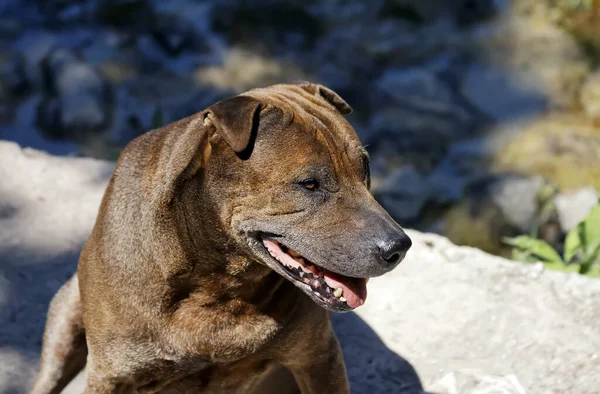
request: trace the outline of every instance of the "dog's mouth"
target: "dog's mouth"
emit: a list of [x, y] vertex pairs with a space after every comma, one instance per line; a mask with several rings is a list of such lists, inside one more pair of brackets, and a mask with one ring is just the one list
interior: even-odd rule
[[284, 271], [292, 282], [307, 293], [312, 298], [324, 307], [336, 311], [347, 311], [363, 305], [367, 296], [367, 285], [368, 279], [348, 277], [327, 270], [312, 263], [290, 248], [272, 239], [263, 237], [261, 242], [270, 255]]

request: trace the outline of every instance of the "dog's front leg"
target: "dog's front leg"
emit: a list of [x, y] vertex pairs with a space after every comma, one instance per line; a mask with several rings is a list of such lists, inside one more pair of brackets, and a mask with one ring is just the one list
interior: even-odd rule
[[[350, 390], [340, 345], [330, 326], [326, 333], [319, 338], [312, 333], [305, 340], [296, 342], [301, 346], [294, 346], [286, 355], [285, 359], [280, 362], [291, 371], [295, 378], [302, 394], [349, 394]], [[297, 340], [298, 336], [292, 336], [292, 341]]]

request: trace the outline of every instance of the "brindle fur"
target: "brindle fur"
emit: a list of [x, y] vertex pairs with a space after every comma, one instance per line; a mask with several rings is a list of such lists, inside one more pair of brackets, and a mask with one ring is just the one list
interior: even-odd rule
[[[320, 85], [306, 83], [259, 88], [220, 102], [195, 115], [142, 135], [126, 146], [106, 190], [92, 234], [81, 254], [77, 272], [59, 291], [50, 305], [43, 344], [41, 369], [32, 394], [57, 393], [86, 365], [86, 393], [293, 393], [349, 393], [349, 387], [339, 344], [333, 332], [328, 312], [281, 275], [265, 253], [261, 254], [258, 236], [261, 232], [279, 234], [286, 244], [320, 266], [342, 274], [359, 277], [378, 276], [395, 267], [374, 257], [378, 238], [403, 236], [400, 228], [375, 201], [369, 192], [365, 153], [355, 133], [342, 115], [350, 112], [350, 106], [334, 92]], [[294, 182], [319, 175], [327, 192], [311, 196]]]

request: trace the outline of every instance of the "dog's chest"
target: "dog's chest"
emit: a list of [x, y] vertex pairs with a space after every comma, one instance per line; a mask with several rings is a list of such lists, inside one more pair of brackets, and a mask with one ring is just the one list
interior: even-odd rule
[[252, 393], [254, 388], [271, 374], [280, 366], [274, 361], [246, 359], [238, 361], [233, 363], [213, 365], [174, 381], [167, 385], [164, 389], [160, 391], [161, 394], [190, 393], [213, 393], [217, 394]]

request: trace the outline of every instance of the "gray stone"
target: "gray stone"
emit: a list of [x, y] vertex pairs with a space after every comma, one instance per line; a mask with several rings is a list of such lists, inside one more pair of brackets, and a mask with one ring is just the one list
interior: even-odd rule
[[593, 207], [597, 205], [600, 197], [600, 193], [599, 193], [591, 187], [579, 189], [568, 193], [560, 193], [555, 199], [559, 219], [562, 230], [567, 232], [574, 228], [580, 222], [586, 217]]
[[485, 139], [480, 138], [471, 140], [463, 141], [451, 145], [446, 156], [440, 163], [427, 177], [426, 181], [431, 189], [431, 198], [433, 202], [443, 205], [458, 202], [463, 196], [464, 190], [467, 185], [482, 176], [487, 172], [486, 167], [487, 145]]
[[154, 23], [150, 28], [150, 32], [153, 38], [165, 52], [172, 56], [177, 56], [185, 51], [191, 51], [197, 53], [205, 52], [209, 49], [200, 33], [196, 29], [194, 23], [187, 19], [174, 14], [157, 14]]
[[153, 1], [143, 0], [110, 0], [97, 2], [94, 12], [95, 19], [103, 24], [123, 28], [131, 29], [138, 32], [147, 28], [152, 22], [155, 14]]
[[[374, 59], [384, 64], [407, 67], [420, 64], [429, 60], [446, 51], [461, 53], [465, 35], [459, 30], [454, 22], [448, 18], [441, 18], [430, 23], [419, 25], [405, 21], [389, 20], [375, 21], [364, 28], [354, 23], [354, 29], [345, 34], [352, 34], [350, 45], [367, 54]], [[353, 24], [349, 22], [349, 26], [344, 28], [352, 29]]]
[[168, 57], [155, 40], [152, 39], [150, 35], [144, 34], [136, 36], [136, 46], [139, 54], [139, 58], [137, 61], [140, 71], [144, 74], [153, 74], [161, 71], [168, 60]]
[[515, 227], [522, 232], [526, 233], [531, 230], [536, 211], [538, 207], [538, 196], [545, 183], [542, 177], [503, 176], [491, 184], [488, 193], [494, 203], [499, 207], [505, 218], [508, 224]]
[[13, 46], [16, 52], [22, 55], [24, 59], [27, 79], [31, 81], [34, 85], [38, 87], [42, 86], [43, 80], [41, 65], [43, 59], [45, 58], [56, 48], [58, 41], [55, 35], [48, 31], [40, 30], [29, 30], [16, 41]]
[[[545, 183], [542, 177], [528, 177], [515, 174], [488, 174], [472, 179], [465, 185], [463, 198], [470, 203], [473, 212], [481, 214], [494, 222], [494, 227], [504, 231], [498, 236], [506, 236], [512, 233], [529, 233], [532, 227], [538, 205], [538, 195]], [[483, 214], [488, 211], [500, 213], [499, 215]]]
[[56, 49], [44, 61], [43, 67], [46, 87], [43, 99], [38, 108], [37, 121], [42, 131], [50, 139], [68, 139], [85, 140], [91, 135], [98, 134], [106, 131], [110, 124], [112, 115], [112, 93], [109, 85], [96, 70], [84, 62], [71, 52], [63, 49]]
[[542, 206], [541, 201], [548, 202], [555, 190], [540, 177], [529, 177], [512, 173], [482, 173], [475, 177], [464, 179], [462, 197], [445, 214], [439, 230], [457, 243], [480, 247], [497, 254], [511, 251], [503, 242], [503, 238], [525, 234], [529, 234], [534, 230], [537, 237], [558, 248], [561, 244], [561, 231], [553, 204], [545, 203]]
[[14, 120], [17, 104], [30, 90], [31, 85], [26, 75], [24, 62], [22, 57], [16, 54], [10, 52], [6, 54], [0, 52], [0, 124], [11, 124]]
[[462, 94], [475, 106], [498, 121], [503, 121], [521, 118], [528, 118], [537, 115], [547, 107], [547, 100], [542, 92], [524, 88], [523, 83], [519, 77], [509, 72], [478, 64], [474, 64], [469, 68], [464, 77], [461, 89]]
[[93, 2], [85, 2], [71, 2], [72, 4], [65, 5], [65, 7], [57, 11], [56, 16], [61, 22], [68, 23], [73, 23], [82, 20], [84, 16], [89, 15], [92, 8]]
[[212, 13], [212, 27], [218, 33], [226, 37], [230, 44], [240, 44], [257, 48], [257, 44], [277, 53], [286, 53], [314, 48], [319, 38], [325, 31], [325, 27], [322, 21], [313, 15], [305, 1], [292, 1], [268, 0], [255, 2], [224, 1], [218, 2]]
[[75, 51], [81, 51], [96, 42], [107, 42], [106, 32], [102, 29], [96, 27], [86, 26], [79, 26], [66, 30], [57, 32], [57, 39], [59, 43], [58, 47], [64, 48]]
[[[190, 115], [201, 110], [216, 101], [209, 101], [216, 97], [207, 90], [198, 87], [191, 78], [167, 72], [163, 72], [148, 76], [140, 76], [121, 85], [118, 91], [118, 111], [128, 114], [134, 114], [148, 123], [155, 108], [160, 107], [165, 111], [164, 123], [174, 121]], [[203, 98], [202, 93], [206, 93]]]
[[[420, 394], [424, 391], [446, 394], [466, 393], [505, 394], [541, 393], [595, 393], [600, 385], [600, 337], [598, 333], [599, 309], [594, 307], [600, 296], [600, 280], [578, 275], [548, 271], [539, 265], [516, 263], [466, 247], [457, 247], [441, 236], [406, 230], [414, 243], [405, 261], [392, 273], [370, 280], [367, 303], [353, 313], [333, 314], [333, 323], [344, 352], [353, 393]], [[0, 392], [26, 392], [39, 365], [40, 341], [48, 302], [57, 289], [75, 269], [78, 254], [93, 225], [103, 191], [114, 166], [106, 162], [77, 158], [58, 158], [30, 150], [23, 150], [14, 144], [0, 141], [0, 206], [10, 206], [11, 215], [0, 216], [0, 344]], [[71, 394], [82, 393], [84, 379], [81, 373], [65, 392]]]
[[408, 19], [420, 22], [425, 22], [452, 15], [458, 24], [465, 25], [486, 20], [494, 14], [496, 8], [493, 0], [391, 0], [387, 0], [383, 2], [382, 16], [394, 17], [401, 19]]
[[[183, 118], [198, 112], [216, 102], [220, 100], [235, 94], [233, 91], [202, 86], [197, 86], [192, 79], [168, 72], [161, 72], [150, 77], [146, 76], [139, 76], [122, 83], [115, 91], [115, 107], [112, 124], [104, 142], [116, 146], [123, 146], [132, 139], [151, 129]], [[102, 146], [89, 145], [88, 153], [93, 153], [93, 157], [100, 158], [112, 158], [114, 154], [104, 155]], [[160, 125], [152, 124], [156, 114], [161, 121]]]
[[396, 220], [403, 223], [416, 219], [430, 196], [430, 190], [423, 176], [411, 165], [405, 165], [394, 170], [378, 187], [374, 188], [373, 193], [381, 204], [385, 207]]
[[35, 124], [36, 112], [41, 100], [41, 96], [36, 94], [24, 100], [17, 106], [10, 123], [5, 126], [0, 128], [0, 138], [5, 140], [18, 142], [21, 146], [45, 151], [55, 155], [70, 155], [75, 153], [77, 149], [76, 143], [69, 141], [65, 141], [49, 140], [42, 135]]
[[580, 99], [581, 104], [586, 115], [595, 122], [600, 123], [600, 70], [596, 70], [596, 71], [587, 76], [581, 88]]
[[[524, 95], [523, 99], [536, 101], [536, 97], [543, 98], [547, 107], [559, 109], [576, 108], [579, 104], [579, 91], [582, 82], [589, 72], [589, 61], [582, 46], [574, 36], [551, 20], [548, 12], [544, 12], [548, 2], [516, 1], [513, 6], [506, 7], [506, 11], [502, 15], [471, 34], [470, 52], [491, 69], [491, 73], [474, 71], [472, 84], [478, 81], [485, 85], [499, 88], [502, 107], [508, 106], [506, 95]], [[489, 98], [485, 101], [493, 102], [493, 98]], [[477, 90], [476, 86], [469, 89]], [[491, 91], [491, 96], [497, 92]]]
[[395, 103], [413, 105], [418, 108], [429, 112], [445, 114], [455, 114], [462, 119], [469, 118], [469, 115], [464, 108], [459, 107], [454, 103], [456, 95], [452, 88], [433, 73], [417, 68], [411, 68], [407, 69], [389, 69], [384, 72], [376, 84], [379, 89], [393, 99]]
[[370, 123], [371, 136], [364, 142], [376, 148], [380, 145], [390, 144], [395, 147], [397, 153], [418, 161], [429, 161], [428, 165], [418, 167], [430, 172], [444, 157], [451, 143], [477, 136], [488, 120], [453, 90], [453, 86], [433, 73], [422, 69], [412, 68], [408, 69], [390, 69], [383, 74], [376, 84], [378, 90], [373, 94], [374, 106], [381, 109], [372, 115]]
[[7, 57], [0, 56], [0, 85], [12, 96], [16, 98], [20, 98], [30, 90], [31, 86], [30, 82], [27, 77], [25, 61], [23, 57], [17, 54], [9, 54]]

